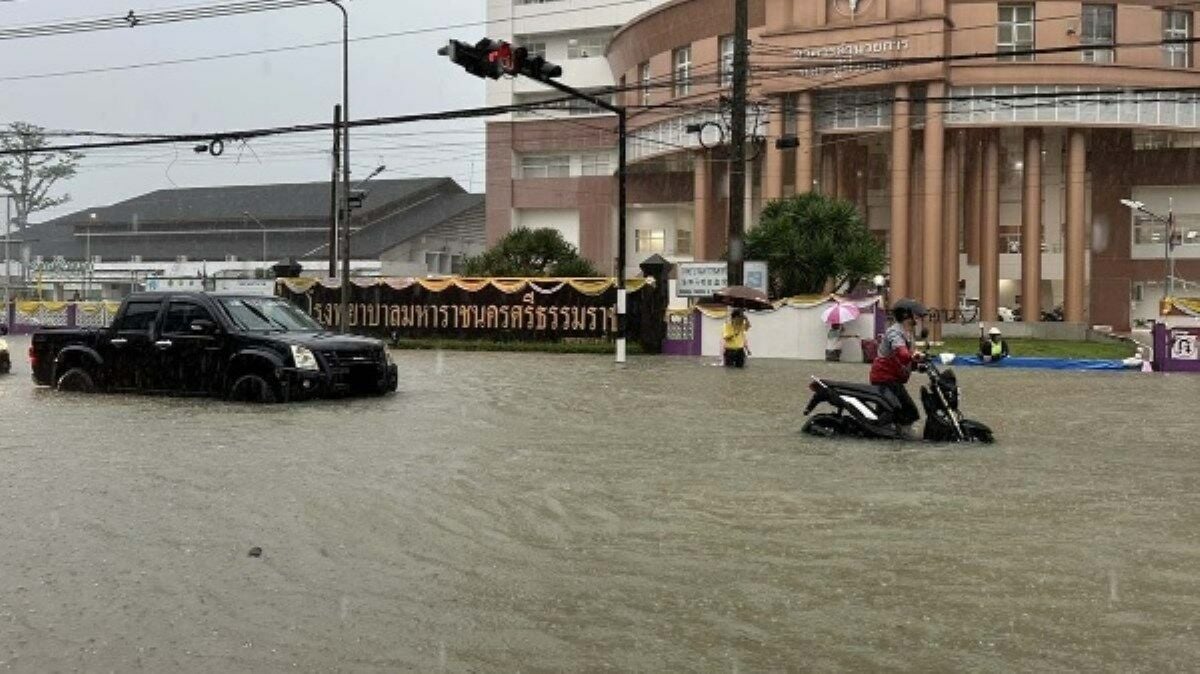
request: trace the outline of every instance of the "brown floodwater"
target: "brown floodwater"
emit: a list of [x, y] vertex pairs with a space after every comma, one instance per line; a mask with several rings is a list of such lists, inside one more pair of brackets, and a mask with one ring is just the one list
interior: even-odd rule
[[753, 360], [747, 370], [731, 372], [694, 359], [636, 358], [625, 368], [594, 356], [412, 352], [396, 354], [403, 381], [395, 397], [260, 408], [197, 400], [59, 394], [31, 386], [26, 363], [0, 382], [0, 669], [19, 671], [516, 671], [751, 672], [796, 670], [1157, 671], [1193, 669], [1200, 658], [1200, 378], [1135, 374], [960, 370], [965, 412], [995, 428], [998, 445], [968, 448], [822, 440], [800, 434], [809, 373], [862, 380], [865, 366]]

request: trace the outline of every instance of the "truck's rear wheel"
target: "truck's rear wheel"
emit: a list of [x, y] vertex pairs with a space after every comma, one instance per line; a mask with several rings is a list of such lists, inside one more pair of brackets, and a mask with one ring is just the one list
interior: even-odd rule
[[95, 381], [89, 372], [85, 369], [81, 367], [73, 367], [64, 372], [58, 379], [56, 383], [56, 388], [61, 391], [88, 393], [94, 392], [96, 389]]
[[229, 399], [238, 402], [248, 402], [266, 404], [278, 403], [279, 396], [274, 385], [263, 376], [256, 374], [244, 374], [235, 379], [229, 390]]

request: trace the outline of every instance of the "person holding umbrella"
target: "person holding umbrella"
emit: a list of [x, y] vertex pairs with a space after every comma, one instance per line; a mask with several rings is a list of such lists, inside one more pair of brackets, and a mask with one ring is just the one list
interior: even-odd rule
[[845, 324], [858, 318], [861, 312], [855, 305], [841, 302], [836, 302], [822, 313], [822, 319], [829, 327], [826, 344], [826, 360], [830, 362], [836, 362], [840, 361], [845, 336], [844, 329]]
[[747, 338], [747, 334], [750, 328], [750, 323], [741, 308], [732, 310], [730, 320], [726, 322], [723, 331], [723, 347], [724, 363], [725, 367], [743, 368], [749, 351]]
[[724, 327], [722, 337], [722, 350], [725, 367], [743, 368], [749, 352], [747, 333], [750, 328], [750, 323], [744, 313], [744, 309], [769, 310], [774, 308], [764, 292], [744, 286], [731, 286], [715, 292], [712, 299], [733, 309], [729, 320]]

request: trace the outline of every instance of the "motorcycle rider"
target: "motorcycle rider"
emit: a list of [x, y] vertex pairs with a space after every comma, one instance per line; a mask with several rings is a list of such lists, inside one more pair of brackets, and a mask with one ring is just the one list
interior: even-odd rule
[[894, 420], [902, 436], [908, 439], [916, 439], [914, 425], [920, 418], [919, 410], [907, 391], [906, 386], [913, 368], [923, 360], [924, 356], [915, 350], [914, 337], [917, 321], [928, 313], [922, 304], [910, 299], [902, 299], [893, 306], [893, 323], [885, 332], [870, 371], [870, 384], [884, 389], [893, 396], [898, 404], [898, 411]]

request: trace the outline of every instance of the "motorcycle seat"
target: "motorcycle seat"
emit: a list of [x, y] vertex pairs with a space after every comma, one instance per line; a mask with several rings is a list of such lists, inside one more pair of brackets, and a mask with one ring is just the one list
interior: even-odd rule
[[843, 382], [823, 381], [823, 383], [831, 389], [837, 391], [879, 397], [884, 395], [883, 389], [874, 385]]

